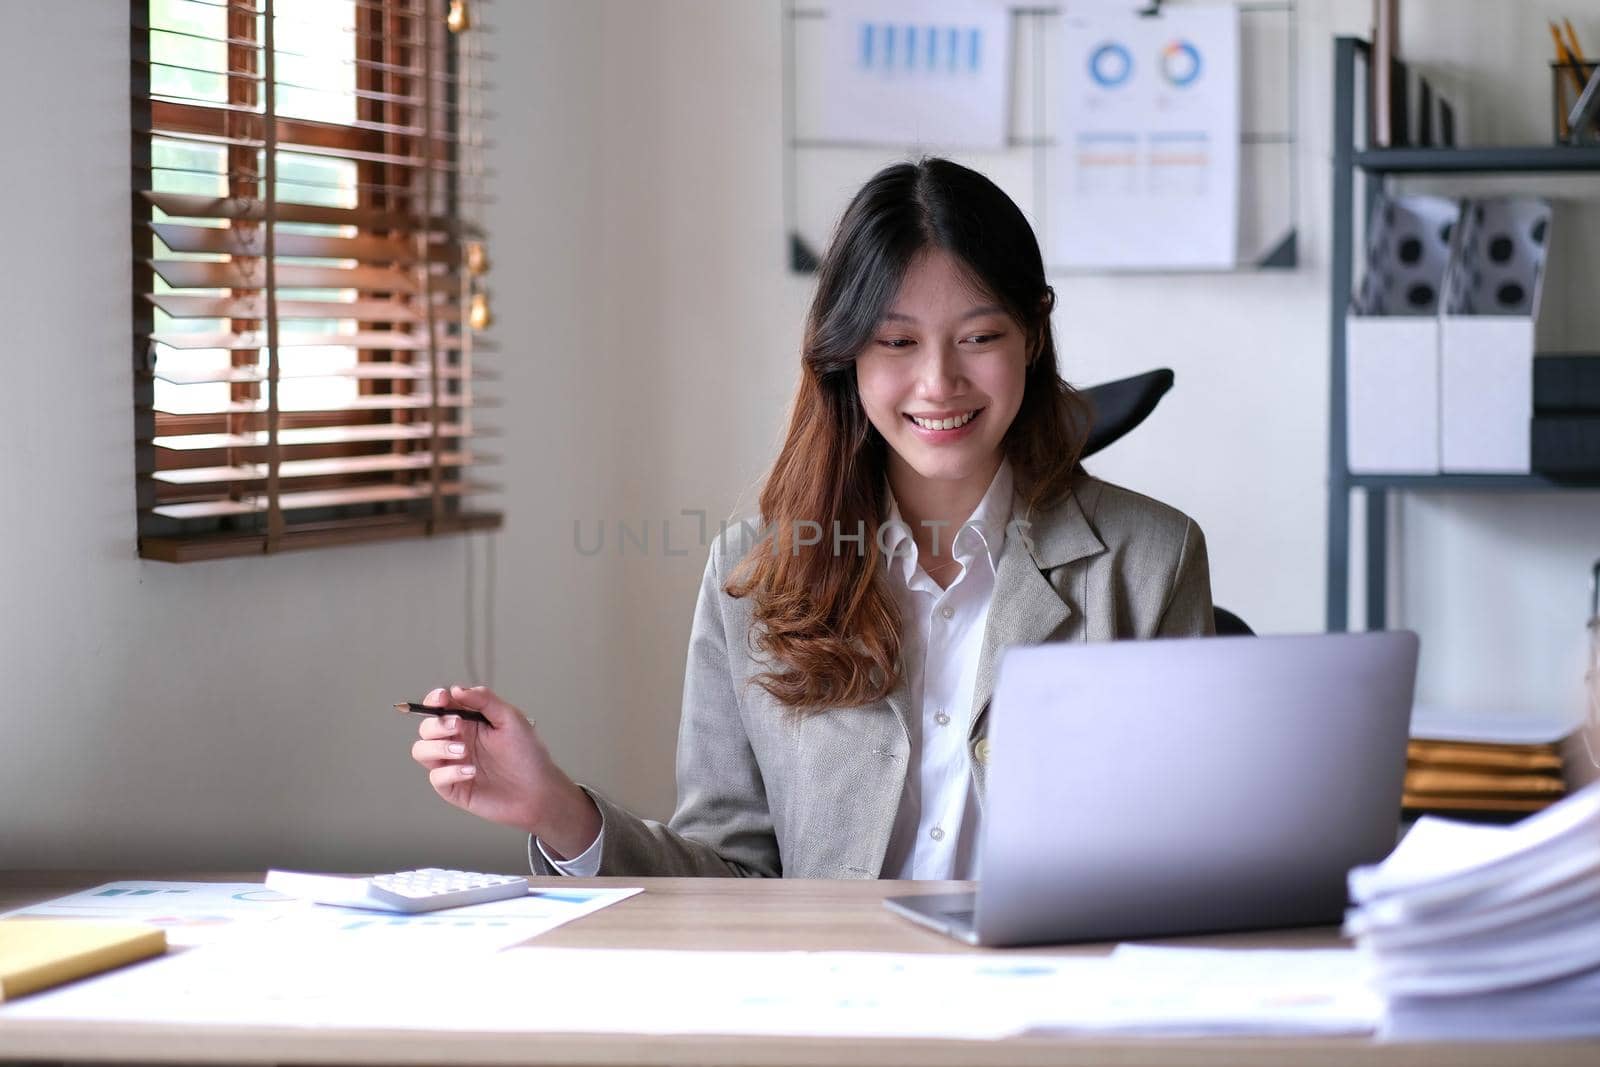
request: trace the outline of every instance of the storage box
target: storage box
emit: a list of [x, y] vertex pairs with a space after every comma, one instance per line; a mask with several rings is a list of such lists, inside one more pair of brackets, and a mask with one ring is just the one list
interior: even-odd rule
[[1440, 458], [1443, 471], [1466, 473], [1527, 473], [1530, 469], [1533, 358], [1550, 232], [1551, 207], [1547, 201], [1530, 197], [1472, 201], [1465, 210], [1445, 286], [1445, 304], [1440, 326]]
[[1552, 478], [1590, 481], [1600, 478], [1600, 414], [1536, 414], [1532, 419], [1531, 464], [1534, 471]]
[[1533, 362], [1534, 374], [1534, 409], [1536, 417], [1541, 414], [1600, 414], [1600, 353], [1546, 353], [1535, 355]]
[[1353, 473], [1437, 473], [1439, 469], [1439, 309], [1460, 205], [1454, 200], [1436, 197], [1382, 198], [1375, 203], [1367, 241], [1368, 257], [1363, 277], [1346, 320], [1346, 395], [1348, 464]]

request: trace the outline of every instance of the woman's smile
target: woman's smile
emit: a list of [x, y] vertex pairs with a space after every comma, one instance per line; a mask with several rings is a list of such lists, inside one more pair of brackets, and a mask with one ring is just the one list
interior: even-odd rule
[[941, 443], [957, 440], [967, 435], [985, 408], [981, 407], [957, 412], [907, 413], [906, 418], [912, 425], [918, 437], [933, 443]]

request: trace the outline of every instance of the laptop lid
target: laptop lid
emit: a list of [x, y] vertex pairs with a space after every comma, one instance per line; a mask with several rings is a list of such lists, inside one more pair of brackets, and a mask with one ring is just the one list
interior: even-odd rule
[[983, 945], [1118, 939], [1339, 921], [1343, 913], [1347, 870], [1382, 858], [1395, 846], [1419, 642], [1411, 632], [1299, 636], [1179, 639], [1011, 647], [1001, 659], [990, 716], [990, 754], [980, 846], [981, 885], [976, 908], [977, 938]]

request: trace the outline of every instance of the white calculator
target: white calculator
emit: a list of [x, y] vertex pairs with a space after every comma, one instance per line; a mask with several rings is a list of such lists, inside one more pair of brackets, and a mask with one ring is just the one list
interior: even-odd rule
[[361, 878], [332, 876], [273, 870], [267, 873], [266, 887], [286, 895], [331, 905], [407, 913], [415, 913], [484, 903], [526, 895], [530, 885], [525, 877], [433, 868], [429, 868]]

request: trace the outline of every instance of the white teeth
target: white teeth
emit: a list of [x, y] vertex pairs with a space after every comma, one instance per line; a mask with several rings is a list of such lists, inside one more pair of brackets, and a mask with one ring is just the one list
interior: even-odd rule
[[961, 416], [939, 420], [930, 420], [912, 416], [913, 421], [920, 427], [931, 430], [948, 430], [960, 427], [971, 421], [977, 413], [976, 409]]

